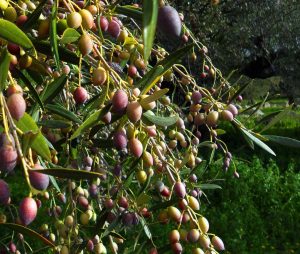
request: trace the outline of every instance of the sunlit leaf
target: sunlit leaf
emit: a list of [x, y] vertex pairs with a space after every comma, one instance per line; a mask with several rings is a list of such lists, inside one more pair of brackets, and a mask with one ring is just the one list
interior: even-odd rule
[[152, 123], [159, 126], [169, 126], [175, 124], [178, 119], [178, 115], [166, 117], [157, 116], [151, 111], [149, 110], [144, 113], [143, 114], [144, 117]]
[[60, 43], [64, 44], [71, 43], [77, 41], [80, 37], [81, 36], [80, 33], [75, 30], [76, 29], [71, 28], [67, 28], [64, 32], [60, 41]]
[[26, 49], [34, 48], [33, 47], [33, 45], [31, 41], [24, 32], [13, 23], [4, 19], [0, 19], [0, 37], [8, 41], [16, 44], [21, 46]]
[[54, 176], [59, 178], [68, 179], [74, 179], [79, 180], [88, 179], [90, 180], [98, 178], [102, 176], [103, 175], [97, 172], [91, 172], [83, 170], [79, 170], [66, 168], [51, 168], [49, 169], [40, 169], [34, 170], [34, 171], [48, 175]]
[[21, 131], [26, 132], [30, 131], [34, 132], [38, 132], [38, 134], [34, 141], [33, 141], [31, 145], [32, 149], [33, 149], [46, 160], [51, 160], [51, 156], [50, 152], [49, 147], [44, 137], [41, 133], [38, 127], [32, 117], [26, 113], [25, 113], [23, 117], [18, 121], [17, 120], [16, 125]]
[[148, 0], [144, 0], [143, 3], [143, 33], [144, 53], [144, 60], [147, 61], [151, 53], [153, 42], [155, 37], [157, 21], [158, 13], [158, 0], [154, 0], [150, 1]]
[[0, 60], [0, 92], [4, 90], [5, 87], [8, 74], [9, 67], [10, 63], [10, 55], [7, 50], [8, 49], [3, 49], [2, 52]]

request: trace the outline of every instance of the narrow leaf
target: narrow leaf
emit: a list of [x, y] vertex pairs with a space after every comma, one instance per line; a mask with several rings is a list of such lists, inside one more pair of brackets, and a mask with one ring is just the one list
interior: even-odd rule
[[54, 176], [60, 178], [66, 179], [70, 179], [81, 180], [86, 179], [90, 180], [98, 178], [102, 176], [103, 175], [97, 172], [91, 172], [82, 170], [78, 170], [66, 168], [52, 168], [50, 169], [44, 169], [32, 170], [34, 171], [48, 175]]
[[65, 44], [74, 42], [78, 40], [80, 36], [81, 36], [79, 32], [78, 33], [75, 29], [71, 28], [67, 28], [64, 32], [60, 41], [60, 43]]
[[51, 129], [56, 129], [67, 128], [71, 126], [70, 123], [64, 122], [66, 121], [56, 120], [43, 120], [36, 123], [40, 126], [44, 126], [47, 127]]
[[16, 122], [16, 126], [21, 130], [24, 132], [28, 132], [30, 131], [34, 132], [38, 132], [38, 134], [34, 141], [32, 142], [31, 147], [40, 155], [45, 159], [49, 161], [51, 160], [51, 154], [47, 143], [45, 138], [44, 137], [41, 133], [38, 127], [32, 117], [26, 113], [25, 113], [23, 117], [18, 121]]
[[181, 48], [169, 55], [164, 59], [156, 64], [156, 66], [151, 70], [138, 82], [137, 82], [136, 86], [144, 88], [142, 92], [142, 94], [146, 94], [152, 87], [161, 76], [176, 63], [183, 57], [188, 54], [191, 49], [192, 49], [194, 45], [193, 43]]
[[5, 88], [10, 63], [10, 55], [7, 49], [3, 49], [1, 56], [0, 63], [0, 92], [4, 90]]
[[51, 18], [50, 27], [50, 40], [51, 50], [53, 54], [53, 57], [55, 61], [56, 65], [56, 66], [60, 71], [60, 66], [58, 49], [57, 36], [57, 26], [56, 28], [57, 21], [57, 7], [58, 5], [57, 0], [55, 0], [52, 6]]
[[44, 107], [51, 112], [60, 116], [64, 118], [80, 124], [81, 122], [81, 120], [72, 112], [68, 110], [64, 107], [57, 104], [49, 104]]
[[218, 189], [222, 189], [222, 187], [218, 185], [214, 184], [200, 184], [196, 186], [203, 190], [209, 190]]
[[4, 228], [9, 228], [12, 230], [16, 231], [20, 233], [28, 236], [43, 242], [45, 244], [51, 247], [51, 248], [55, 248], [55, 245], [50, 241], [46, 238], [31, 229], [28, 228], [18, 224], [10, 223], [0, 223], [0, 228], [1, 226]]
[[86, 119], [73, 134], [70, 139], [74, 139], [82, 134], [83, 132], [92, 127], [100, 121], [101, 121], [102, 117], [108, 112], [111, 106], [110, 104], [95, 112]]
[[167, 117], [156, 116], [152, 111], [149, 110], [144, 113], [143, 114], [144, 117], [151, 122], [156, 125], [163, 126], [169, 126], [175, 124], [178, 119], [178, 115]]
[[[58, 52], [61, 60], [65, 62], [77, 65], [79, 62], [79, 57], [73, 52], [69, 50], [65, 47], [58, 46]], [[52, 55], [51, 46], [49, 41], [42, 41], [32, 38], [32, 41], [37, 51], [48, 56], [52, 57]], [[83, 60], [84, 65], [85, 64], [85, 60]]]
[[251, 81], [245, 84], [239, 88], [236, 92], [230, 99], [228, 103], [228, 104], [232, 102], [234, 100], [240, 95], [241, 95], [244, 90], [251, 84], [253, 83], [253, 80], [251, 80]]
[[42, 99], [42, 100], [45, 104], [51, 102], [51, 100], [57, 96], [62, 90], [67, 80], [67, 76], [64, 74], [62, 75], [54, 80], [54, 81], [47, 85], [47, 86], [43, 94]]
[[259, 146], [266, 151], [271, 154], [275, 156], [276, 156], [276, 155], [273, 150], [259, 139], [253, 135], [247, 130], [243, 128], [241, 128], [241, 131], [250, 139], [257, 145]]
[[292, 105], [286, 108], [281, 112], [274, 117], [260, 132], [264, 132], [265, 131], [276, 124], [277, 123], [287, 117], [292, 108]]
[[49, 176], [49, 178], [52, 184], [58, 192], [61, 192], [60, 188], [57, 183], [56, 179], [52, 176]]
[[145, 220], [142, 216], [140, 216], [140, 220], [145, 233], [149, 239], [152, 239], [152, 235], [150, 230]]
[[115, 11], [116, 13], [124, 15], [134, 19], [140, 22], [142, 22], [142, 20], [143, 12], [141, 10], [131, 6], [117, 6], [115, 9]]
[[30, 94], [40, 106], [44, 111], [44, 106], [37, 92], [31, 83], [23, 73], [17, 69], [16, 70], [14, 70], [18, 73], [17, 74], [24, 83], [27, 88], [29, 89], [30, 93]]
[[300, 148], [300, 141], [298, 140], [287, 137], [272, 135], [262, 135], [270, 141], [277, 143], [284, 146], [295, 148]]
[[47, 1], [48, 0], [42, 0], [36, 8], [28, 17], [27, 21], [23, 24], [22, 29], [22, 30], [26, 31], [32, 28], [37, 23], [40, 16], [42, 12], [44, 6]]
[[0, 19], [0, 37], [8, 41], [16, 44], [21, 46], [26, 49], [29, 49], [33, 47], [33, 45], [31, 41], [24, 32], [13, 23], [8, 21], [4, 19]]
[[157, 20], [158, 12], [158, 1], [156, 0], [148, 1], [150, 0], [144, 0], [143, 3], [143, 33], [144, 53], [144, 57], [145, 61], [147, 61], [151, 53], [153, 43], [156, 31]]
[[169, 89], [165, 88], [166, 89], [161, 89], [157, 91], [156, 91], [152, 94], [145, 98], [140, 101], [141, 106], [146, 105], [150, 103], [159, 99], [169, 91]]

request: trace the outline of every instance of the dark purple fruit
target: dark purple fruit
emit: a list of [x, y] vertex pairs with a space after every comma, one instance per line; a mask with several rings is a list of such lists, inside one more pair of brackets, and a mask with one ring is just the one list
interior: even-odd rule
[[114, 95], [112, 99], [112, 111], [116, 113], [123, 113], [125, 110], [128, 104], [128, 97], [126, 92], [122, 90], [117, 90]]
[[5, 180], [0, 179], [0, 204], [5, 205], [9, 203], [10, 197], [10, 192], [8, 184], [4, 181]]
[[0, 148], [0, 171], [7, 173], [11, 172], [15, 167], [17, 162], [17, 158], [18, 156], [16, 151], [13, 146], [9, 145], [7, 145]]
[[[47, 188], [49, 184], [49, 177], [48, 175], [37, 172], [35, 172], [32, 170], [29, 171], [29, 176], [30, 182], [32, 186], [33, 187], [38, 190], [42, 191], [46, 189], [48, 189]], [[44, 168], [40, 166], [42, 165], [36, 164], [35, 164], [33, 169], [42, 169]]]
[[132, 226], [133, 222], [133, 214], [128, 212], [129, 213], [124, 213], [122, 216], [122, 222], [124, 225], [125, 226]]
[[77, 105], [78, 104], [83, 104], [88, 98], [88, 93], [86, 89], [82, 87], [77, 87], [79, 88], [76, 88], [73, 94], [73, 97]]
[[36, 202], [33, 198], [27, 197], [21, 201], [19, 208], [19, 215], [22, 223], [27, 226], [28, 225], [35, 220], [37, 213], [37, 206]]
[[198, 91], [194, 91], [192, 94], [191, 99], [192, 100], [194, 104], [196, 104], [200, 103], [202, 98], [202, 94]]
[[108, 29], [109, 23], [106, 17], [102, 16], [100, 18], [100, 26], [102, 31], [106, 32]]
[[112, 37], [117, 38], [119, 37], [121, 31], [120, 26], [120, 25], [117, 21], [113, 20], [109, 23], [107, 31]]
[[121, 150], [127, 147], [127, 137], [124, 131], [122, 130], [115, 132], [113, 139], [114, 146], [115, 146], [117, 150]]
[[172, 250], [174, 254], [181, 254], [183, 252], [183, 248], [181, 244], [178, 242], [174, 243], [171, 245]]
[[174, 186], [174, 191], [179, 198], [184, 198], [186, 194], [186, 190], [185, 185], [181, 182], [176, 182]]
[[157, 24], [157, 26], [160, 32], [167, 36], [172, 37], [179, 37], [181, 33], [182, 25], [179, 14], [178, 13], [173, 7], [169, 6], [164, 6], [159, 9]]
[[26, 103], [24, 99], [21, 94], [15, 93], [16, 94], [12, 94], [7, 100], [7, 106], [12, 117], [17, 121], [22, 118], [26, 110]]

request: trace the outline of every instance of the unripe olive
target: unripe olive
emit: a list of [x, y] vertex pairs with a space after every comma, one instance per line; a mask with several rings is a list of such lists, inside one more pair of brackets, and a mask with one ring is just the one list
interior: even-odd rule
[[143, 146], [141, 142], [136, 138], [133, 138], [129, 140], [128, 144], [130, 151], [134, 156], [138, 158], [142, 155], [143, 151]]
[[179, 222], [181, 218], [181, 213], [179, 209], [173, 206], [169, 206], [171, 207], [168, 207], [168, 214], [170, 218], [177, 222]]
[[206, 118], [204, 113], [197, 113], [194, 118], [194, 123], [196, 126], [203, 125], [205, 122], [205, 118]]
[[123, 90], [117, 90], [114, 95], [112, 99], [112, 111], [116, 113], [120, 113], [120, 114], [124, 112], [128, 104], [128, 98], [127, 93]]
[[118, 41], [122, 43], [124, 43], [127, 37], [128, 37], [128, 33], [127, 30], [123, 29], [125, 30], [121, 30], [119, 36], [117, 38]]
[[211, 242], [214, 247], [217, 251], [221, 251], [225, 250], [224, 244], [222, 240], [222, 239], [217, 236], [213, 236], [211, 240]]
[[67, 227], [72, 227], [74, 224], [74, 217], [70, 215], [69, 215], [65, 218], [64, 222]]
[[202, 233], [207, 233], [209, 229], [209, 223], [207, 219], [205, 217], [201, 216], [198, 220], [198, 223]]
[[139, 183], [143, 184], [144, 183], [147, 181], [147, 177], [148, 177], [146, 172], [143, 170], [139, 170], [136, 175], [136, 177]]
[[192, 250], [192, 254], [205, 254], [202, 249], [198, 248], [196, 248]]
[[82, 213], [80, 216], [80, 221], [82, 225], [87, 225], [88, 224], [90, 219], [88, 214], [86, 213]]
[[88, 98], [88, 93], [86, 89], [80, 86], [81, 87], [78, 87], [74, 90], [73, 95], [74, 101], [75, 99], [76, 104], [81, 104], [85, 103]]
[[180, 238], [180, 234], [178, 230], [175, 229], [173, 230], [169, 233], [169, 241], [170, 243], [174, 243], [179, 242]]
[[5, 205], [9, 203], [10, 197], [10, 192], [8, 184], [4, 181], [5, 180], [0, 179], [0, 204]]
[[74, 12], [70, 13], [67, 17], [67, 23], [70, 28], [74, 28], [76, 29], [80, 27], [82, 23], [82, 15], [81, 17], [80, 13], [76, 12]]
[[[36, 189], [41, 191], [47, 189], [47, 188], [49, 184], [49, 176], [45, 174], [40, 173], [29, 170], [29, 177], [31, 185]], [[40, 164], [35, 164], [33, 169], [43, 169]]]
[[80, 38], [78, 44], [79, 49], [82, 55], [85, 56], [89, 54], [91, 52], [93, 48], [93, 42], [90, 36], [86, 33], [84, 33]]
[[48, 19], [44, 19], [46, 20], [41, 20], [38, 28], [38, 34], [39, 38], [44, 39], [48, 37], [50, 29], [50, 20]]
[[210, 111], [207, 116], [206, 119], [206, 124], [209, 126], [215, 126], [217, 124], [219, 117], [219, 113], [216, 111]]
[[8, 8], [8, 1], [4, 0], [1, 0], [0, 3], [0, 9], [4, 11], [5, 10]]
[[145, 167], [149, 167], [153, 166], [153, 156], [147, 151], [144, 152], [142, 157], [143, 161]]
[[200, 209], [200, 205], [199, 202], [196, 198], [192, 196], [188, 196], [187, 201], [188, 199], [188, 205], [194, 210], [198, 210]]
[[95, 14], [96, 16], [98, 9], [97, 11], [97, 6], [95, 5], [90, 5], [85, 8], [94, 16]]
[[60, 251], [60, 254], [69, 254], [69, 250], [67, 246], [65, 245], [63, 246], [62, 247]]
[[103, 67], [99, 67], [96, 69], [94, 69], [93, 74], [92, 81], [94, 85], [99, 86], [104, 85], [107, 79], [107, 75], [106, 71]]
[[29, 197], [25, 197], [21, 202], [19, 206], [19, 215], [21, 220], [23, 224], [27, 226], [28, 225], [32, 222], [33, 222], [36, 217], [37, 213], [37, 205], [35, 200]]
[[17, 158], [18, 156], [16, 151], [14, 147], [10, 145], [6, 145], [0, 148], [0, 171], [7, 173], [10, 173], [15, 167], [17, 162]]
[[21, 69], [25, 69], [31, 66], [32, 62], [32, 58], [28, 55], [26, 54], [22, 56], [21, 57], [19, 60], [19, 65]]
[[199, 242], [202, 248], [205, 250], [209, 248], [211, 242], [209, 237], [207, 235], [203, 234], [201, 234], [199, 238]]
[[176, 195], [180, 198], [184, 198], [186, 194], [186, 189], [184, 183], [180, 182], [176, 182], [174, 186], [174, 191]]
[[8, 6], [4, 12], [4, 18], [9, 21], [14, 23], [16, 21], [17, 17], [17, 13], [15, 9], [15, 8], [10, 6], [9, 8]]
[[102, 242], [101, 242], [97, 244], [96, 244], [94, 248], [94, 250], [95, 254], [107, 254], [107, 250], [105, 246], [104, 246]]
[[187, 240], [192, 243], [193, 243], [197, 242], [200, 236], [200, 234], [199, 230], [195, 229], [191, 229], [188, 233], [187, 236]]
[[93, 17], [90, 11], [89, 11], [85, 9], [81, 9], [79, 12], [80, 16], [81, 14], [82, 20], [82, 27], [85, 29], [91, 29], [93, 26], [94, 22]]
[[159, 213], [158, 217], [158, 221], [162, 224], [166, 224], [167, 223], [169, 219], [168, 212], [165, 210], [161, 210]]
[[142, 115], [143, 110], [141, 105], [136, 101], [132, 101], [134, 102], [130, 102], [127, 106], [127, 115], [129, 120], [134, 123], [140, 120]]

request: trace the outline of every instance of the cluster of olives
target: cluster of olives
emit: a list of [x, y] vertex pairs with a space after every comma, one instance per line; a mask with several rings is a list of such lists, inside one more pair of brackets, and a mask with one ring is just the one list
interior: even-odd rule
[[[181, 64], [174, 65], [153, 81], [142, 86], [140, 82], [154, 66], [170, 54], [158, 43], [153, 46], [149, 60], [144, 58], [144, 46], [138, 23], [123, 15], [106, 2], [98, 1], [68, 1], [58, 1], [56, 29], [58, 46], [79, 60], [77, 65], [67, 59], [57, 66], [52, 55], [36, 47], [36, 52], [25, 50], [19, 45], [3, 40], [0, 45], [10, 53], [9, 82], [5, 93], [6, 98], [1, 105], [4, 131], [0, 135], [0, 164], [1, 178], [8, 177], [0, 181], [0, 223], [11, 222], [31, 227], [55, 246], [55, 252], [62, 253], [93, 253], [122, 253], [125, 243], [121, 234], [138, 232], [137, 228], [143, 228], [148, 236], [153, 222], [168, 223], [176, 229], [165, 233], [167, 243], [175, 254], [184, 253], [185, 246], [192, 245], [192, 253], [216, 253], [225, 249], [221, 238], [209, 232], [209, 222], [200, 212], [202, 191], [198, 184], [206, 181], [200, 178], [197, 169], [203, 162], [201, 143], [208, 142], [207, 148], [220, 151], [219, 155], [224, 157], [223, 168], [227, 172], [233, 157], [218, 136], [217, 129], [220, 123], [234, 121], [238, 114], [236, 105], [219, 97], [226, 82], [207, 57], [207, 48], [190, 36], [190, 32], [184, 25], [184, 18], [172, 7], [161, 3], [158, 12], [157, 33], [169, 40], [179, 41], [181, 46], [192, 40], [195, 46], [190, 56], [194, 62], [198, 56], [203, 60], [203, 69], [199, 71], [199, 83], [194, 79]], [[38, 149], [31, 148], [23, 154], [20, 145], [24, 133], [14, 125], [22, 120], [26, 110], [44, 124], [40, 132], [50, 144], [51, 160], [44, 159]], [[0, 0], [0, 7], [4, 18], [22, 29], [41, 2], [27, 1], [12, 4], [5, 0]], [[52, 9], [55, 2], [48, 0], [43, 6], [38, 21], [25, 31], [38, 43], [49, 39], [52, 25]], [[5, 209], [19, 201], [12, 198], [9, 185], [16, 167], [23, 169], [29, 192], [21, 198], [16, 214], [4, 214]], [[51, 178], [41, 171], [48, 168], [54, 168], [59, 172], [60, 168], [73, 169], [67, 179]], [[35, 74], [37, 79], [31, 78], [36, 94], [32, 95], [30, 89], [17, 85], [20, 72], [27, 77]], [[44, 90], [58, 89], [54, 83], [66, 76], [66, 82], [50, 102], [44, 99]], [[33, 97], [39, 95], [47, 107], [61, 105], [65, 112], [38, 109]], [[184, 101], [177, 106], [168, 88], [172, 87], [184, 94]], [[98, 173], [94, 179], [76, 181], [75, 172]], [[149, 253], [161, 253], [152, 238], [144, 249]], [[17, 254], [19, 244], [7, 242], [7, 250]], [[66, 33], [71, 31], [75, 38], [69, 43], [61, 43]], [[49, 222], [37, 226], [39, 216], [47, 216]], [[140, 6], [135, 4], [125, 8], [140, 12]], [[49, 123], [67, 123], [67, 128], [53, 126]], [[158, 209], [153, 209], [157, 204], [169, 204]], [[80, 135], [73, 137], [80, 128], [84, 129]], [[10, 133], [6, 127], [7, 123], [14, 132]], [[209, 84], [211, 88], [205, 88], [204, 83]]]

